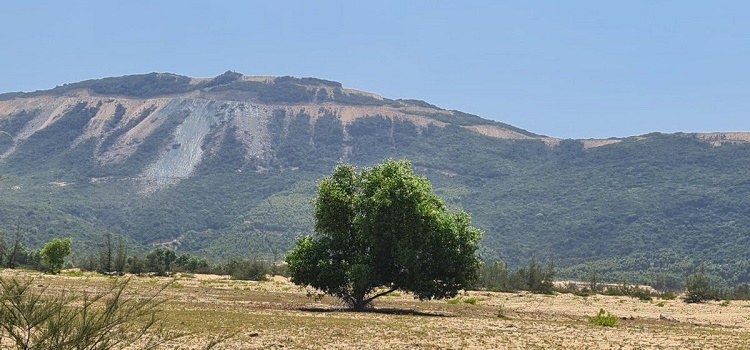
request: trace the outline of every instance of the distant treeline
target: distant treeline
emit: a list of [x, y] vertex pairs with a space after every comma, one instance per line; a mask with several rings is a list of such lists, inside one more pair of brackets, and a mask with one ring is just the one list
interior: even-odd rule
[[[131, 255], [125, 240], [120, 236], [115, 244], [112, 234], [105, 234], [98, 254], [85, 256], [79, 259], [66, 261], [64, 268], [78, 268], [83, 271], [93, 271], [105, 274], [124, 274], [168, 276], [177, 273], [195, 273], [229, 275], [232, 279], [243, 280], [265, 280], [268, 275], [286, 275], [286, 266], [278, 262], [262, 260], [254, 258], [229, 258], [225, 263], [211, 264], [204, 258], [200, 258], [187, 253], [178, 255], [174, 250], [163, 247], [157, 247], [150, 251], [145, 256]], [[36, 249], [31, 251], [22, 245], [23, 233], [19, 228], [10, 240], [4, 232], [0, 230], [0, 267], [9, 268], [24, 268], [53, 273], [59, 273], [44, 262], [44, 250]], [[72, 252], [68, 252], [59, 258], [63, 258]]]
[[653, 283], [647, 288], [632, 284], [625, 281], [616, 284], [604, 283], [606, 276], [601, 276], [594, 272], [587, 276], [583, 276], [579, 282], [554, 283], [555, 268], [553, 263], [540, 264], [533, 256], [528, 265], [513, 271], [509, 270], [504, 262], [498, 262], [481, 265], [479, 272], [479, 279], [471, 289], [505, 292], [527, 291], [538, 294], [569, 293], [584, 297], [596, 294], [624, 296], [628, 296], [642, 300], [650, 300], [656, 297], [664, 299], [675, 299], [678, 293], [685, 292], [684, 301], [690, 303], [698, 303], [710, 300], [750, 300], [750, 284], [740, 284], [733, 287], [722, 287], [716, 279], [706, 274], [704, 264], [685, 278], [684, 283], [672, 284], [668, 287], [659, 283]]

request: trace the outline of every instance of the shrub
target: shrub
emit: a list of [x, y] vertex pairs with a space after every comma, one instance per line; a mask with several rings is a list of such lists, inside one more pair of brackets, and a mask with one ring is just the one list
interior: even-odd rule
[[718, 294], [716, 290], [712, 287], [708, 277], [704, 274], [702, 266], [699, 271], [689, 276], [688, 276], [686, 284], [687, 291], [685, 297], [682, 299], [687, 303], [701, 303], [716, 298]]
[[474, 297], [470, 297], [463, 300], [464, 303], [474, 305], [479, 301], [479, 299]]
[[225, 267], [226, 273], [230, 275], [233, 280], [246, 280], [263, 281], [267, 279], [266, 276], [269, 272], [270, 269], [267, 263], [257, 260], [231, 259]]
[[600, 326], [611, 327], [615, 327], [618, 321], [616, 316], [612, 315], [601, 307], [596, 316], [590, 318], [589, 320], [592, 324]]
[[674, 293], [670, 291], [667, 291], [662, 293], [658, 296], [662, 299], [667, 300], [675, 300], [677, 297], [678, 296]]
[[[153, 348], [160, 342], [174, 336], [160, 329], [160, 321], [157, 316], [158, 309], [162, 302], [159, 296], [166, 286], [149, 296], [141, 297], [131, 297], [126, 291], [129, 280], [116, 280], [106, 291], [89, 294], [75, 295], [70, 291], [59, 293], [48, 293], [46, 288], [36, 289], [32, 287], [32, 280], [23, 281], [13, 278], [0, 278], [0, 337], [5, 343], [18, 349], [123, 349], [138, 342], [138, 348]], [[144, 341], [140, 340], [148, 333], [155, 336]]]
[[628, 296], [632, 298], [637, 298], [642, 301], [651, 301], [655, 294], [647, 289], [639, 286], [631, 285], [625, 282], [624, 281], [621, 285], [617, 286], [612, 286], [608, 287], [604, 290], [603, 294], [613, 296]]

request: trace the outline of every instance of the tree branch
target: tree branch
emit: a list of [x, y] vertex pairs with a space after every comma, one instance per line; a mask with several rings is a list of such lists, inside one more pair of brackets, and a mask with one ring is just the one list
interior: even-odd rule
[[373, 300], [377, 298], [388, 294], [397, 290], [398, 290], [398, 287], [392, 287], [392, 288], [388, 290], [377, 294], [365, 300], [365, 304], [367, 304], [371, 302]]

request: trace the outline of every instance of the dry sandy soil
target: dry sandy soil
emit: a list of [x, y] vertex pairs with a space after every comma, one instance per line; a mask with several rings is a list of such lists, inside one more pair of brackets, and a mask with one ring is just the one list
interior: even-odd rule
[[[308, 348], [335, 349], [365, 348], [376, 349], [446, 348], [451, 349], [750, 349], [750, 301], [734, 301], [727, 303], [686, 304], [679, 300], [656, 300], [645, 302], [625, 297], [598, 296], [580, 297], [569, 294], [537, 295], [518, 293], [467, 292], [452, 300], [420, 302], [405, 294], [380, 298], [372, 312], [358, 313], [342, 310], [336, 300], [328, 297], [318, 300], [307, 296], [306, 291], [279, 277], [263, 282], [232, 281], [223, 276], [201, 275], [187, 275], [175, 282], [163, 278], [147, 277], [132, 277], [130, 292], [145, 294], [171, 282], [163, 295], [167, 300], [160, 314], [167, 328], [191, 334], [164, 346], [169, 349], [202, 349], [208, 340], [218, 336], [227, 338], [217, 348], [228, 349]], [[22, 272], [22, 278], [33, 277], [35, 286], [49, 286], [50, 290], [68, 289], [82, 291], [106, 287], [112, 278], [94, 275], [52, 276]], [[601, 307], [619, 318], [616, 328], [593, 325], [589, 320]], [[659, 320], [660, 314], [671, 315], [676, 321]], [[1, 275], [16, 274], [5, 269]]]

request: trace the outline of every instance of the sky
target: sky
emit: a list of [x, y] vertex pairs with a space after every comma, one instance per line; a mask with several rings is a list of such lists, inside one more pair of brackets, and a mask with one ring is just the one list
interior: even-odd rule
[[347, 87], [376, 93], [389, 98], [412, 98], [517, 126], [533, 132], [559, 138], [597, 138], [622, 137], [658, 132], [750, 131], [750, 1], [573, 1], [136, 1], [5, 1], [0, 9], [0, 92], [40, 90], [88, 79], [152, 72], [168, 72], [195, 77], [213, 77], [230, 69], [248, 75], [314, 77], [338, 81]]

